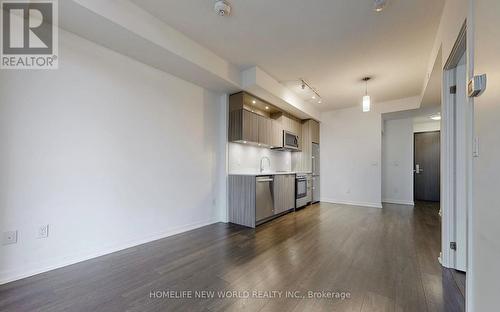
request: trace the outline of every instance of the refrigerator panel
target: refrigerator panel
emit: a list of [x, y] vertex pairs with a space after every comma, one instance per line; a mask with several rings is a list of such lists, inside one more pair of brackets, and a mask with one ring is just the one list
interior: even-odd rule
[[312, 202], [315, 203], [320, 201], [320, 176], [313, 176], [312, 181]]
[[320, 175], [320, 149], [319, 144], [313, 143], [312, 146], [312, 158], [313, 156], [312, 163], [313, 175], [318, 176]]

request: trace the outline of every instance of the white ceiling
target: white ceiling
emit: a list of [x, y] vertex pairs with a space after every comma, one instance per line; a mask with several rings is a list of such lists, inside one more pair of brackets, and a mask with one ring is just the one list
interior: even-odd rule
[[136, 4], [242, 69], [257, 65], [277, 80], [283, 82], [305, 78], [323, 97], [323, 104], [317, 104], [320, 111], [359, 105], [364, 91], [364, 84], [360, 79], [367, 74], [375, 77], [368, 85], [374, 103], [418, 95], [421, 93], [427, 64], [443, 6], [445, 0], [389, 0], [389, 6], [381, 13], [372, 12], [372, 0], [228, 0], [232, 6], [231, 17], [219, 17], [213, 11], [214, 0], [131, 0]]
[[434, 115], [439, 114], [441, 110], [441, 106], [430, 106], [428, 107], [422, 107], [418, 109], [401, 111], [394, 112], [390, 113], [382, 114], [383, 120], [390, 120], [401, 119], [412, 118], [415, 123], [431, 122], [433, 120], [429, 118]]

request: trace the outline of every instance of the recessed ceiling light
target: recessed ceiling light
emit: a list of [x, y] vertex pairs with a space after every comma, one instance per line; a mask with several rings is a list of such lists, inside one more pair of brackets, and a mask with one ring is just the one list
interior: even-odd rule
[[313, 94], [312, 99], [316, 99], [316, 95], [315, 97]]
[[269, 106], [266, 106], [265, 109], [268, 110], [269, 108]]
[[256, 101], [254, 100], [251, 101], [253, 102], [251, 103], [256, 104]]
[[318, 104], [321, 104], [322, 102], [321, 98], [318, 102]]

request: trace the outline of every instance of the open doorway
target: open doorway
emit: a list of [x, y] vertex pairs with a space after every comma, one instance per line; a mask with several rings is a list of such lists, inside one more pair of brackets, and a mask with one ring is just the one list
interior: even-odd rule
[[[465, 26], [448, 62], [442, 64], [441, 49], [438, 55], [419, 109], [383, 114], [384, 121], [382, 155], [382, 197], [384, 202], [407, 205], [409, 213], [425, 216], [425, 222], [421, 225], [426, 233], [425, 237], [415, 237], [426, 249], [427, 253], [421, 256], [429, 266], [434, 266], [443, 276], [434, 276], [442, 285], [442, 297], [457, 303], [461, 311], [465, 307], [467, 259], [467, 212], [471, 203], [472, 133], [472, 109], [466, 95], [467, 67], [465, 53]], [[408, 167], [408, 142], [411, 142], [410, 166]], [[437, 128], [429, 127], [433, 119], [437, 119]], [[413, 132], [409, 135], [413, 119]], [[409, 194], [407, 185], [412, 185]]]

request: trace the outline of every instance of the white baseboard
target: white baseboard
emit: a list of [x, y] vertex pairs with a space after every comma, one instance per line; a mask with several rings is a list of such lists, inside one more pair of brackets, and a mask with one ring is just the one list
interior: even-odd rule
[[409, 205], [414, 206], [414, 201], [409, 201], [393, 199], [383, 199], [382, 202], [385, 203], [396, 204], [405, 205]]
[[356, 206], [374, 208], [382, 208], [382, 203], [375, 202], [360, 202], [352, 201], [338, 200], [326, 198], [322, 198], [321, 201], [322, 202], [332, 203], [337, 204], [342, 204]]
[[168, 231], [145, 237], [135, 240], [124, 242], [101, 250], [97, 250], [89, 253], [62, 257], [56, 259], [52, 259], [50, 263], [43, 262], [32, 266], [16, 270], [6, 271], [0, 271], [0, 285], [24, 278], [28, 277], [49, 271], [101, 256], [154, 241], [202, 227], [219, 222], [219, 220], [206, 220], [174, 228]]

